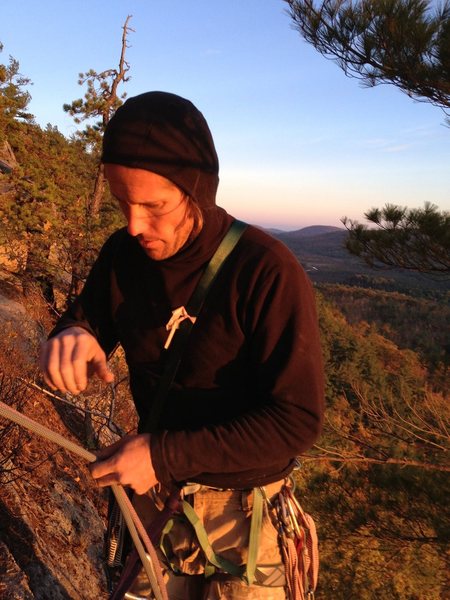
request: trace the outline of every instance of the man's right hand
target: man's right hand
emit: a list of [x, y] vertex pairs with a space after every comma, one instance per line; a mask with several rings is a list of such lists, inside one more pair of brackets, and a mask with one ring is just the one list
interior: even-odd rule
[[64, 330], [44, 343], [41, 349], [40, 362], [40, 367], [46, 382], [52, 389], [57, 389], [64, 393], [69, 392], [76, 395], [86, 389], [89, 377], [94, 374], [107, 383], [111, 383], [115, 378], [108, 368], [105, 354], [95, 338], [83, 328], [77, 327], [71, 327]]

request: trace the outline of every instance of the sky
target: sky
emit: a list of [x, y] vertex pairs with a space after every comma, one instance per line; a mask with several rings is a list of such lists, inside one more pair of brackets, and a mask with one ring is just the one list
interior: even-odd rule
[[10, 54], [19, 61], [21, 74], [32, 79], [30, 111], [44, 128], [49, 122], [69, 137], [77, 127], [61, 106], [83, 96], [85, 89], [77, 84], [79, 72], [116, 68], [120, 58], [122, 27], [127, 16], [132, 14], [127, 55], [130, 79], [120, 90], [130, 96], [152, 90], [165, 90], [190, 99], [204, 115], [212, 131], [220, 161], [220, 180], [218, 203], [234, 216], [262, 226], [293, 230], [312, 225], [340, 226], [343, 215], [363, 223], [366, 210], [391, 203], [420, 208], [428, 200], [443, 210], [450, 210], [450, 129], [440, 108], [412, 100], [393, 86], [364, 87], [355, 79], [347, 78], [336, 64], [324, 58], [294, 30], [283, 0], [79, 0], [75, 2], [64, 0], [0, 0], [0, 40], [4, 46], [0, 61], [6, 63]]

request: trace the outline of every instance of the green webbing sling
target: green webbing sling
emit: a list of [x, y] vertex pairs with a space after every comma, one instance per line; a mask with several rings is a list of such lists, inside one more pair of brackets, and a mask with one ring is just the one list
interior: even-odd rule
[[[238, 242], [248, 224], [238, 220], [234, 220], [207, 266], [188, 303], [185, 308], [191, 317], [197, 317], [203, 307], [207, 294], [225, 261]], [[193, 323], [189, 318], [182, 322], [173, 339], [173, 343], [168, 350], [167, 361], [151, 406], [150, 413], [145, 426], [141, 431], [154, 432], [157, 428], [166, 397], [178, 369]]]
[[[218, 569], [232, 575], [243, 579], [250, 585], [255, 581], [256, 564], [259, 545], [259, 541], [262, 524], [264, 499], [263, 494], [260, 488], [253, 488], [253, 502], [250, 528], [247, 565], [237, 565], [215, 553], [210, 543], [204, 526], [194, 509], [185, 499], [182, 503], [183, 509], [183, 513], [192, 526], [196, 533], [199, 544], [204, 553], [208, 563], [205, 567], [205, 575], [210, 576]], [[161, 546], [164, 553], [164, 531]]]

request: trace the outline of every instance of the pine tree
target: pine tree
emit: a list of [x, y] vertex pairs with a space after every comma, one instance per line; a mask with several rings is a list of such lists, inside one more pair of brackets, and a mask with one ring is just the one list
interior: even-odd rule
[[[88, 123], [84, 130], [77, 135], [85, 144], [87, 149], [96, 156], [100, 154], [102, 135], [112, 115], [122, 103], [127, 94], [118, 95], [118, 88], [121, 83], [127, 82], [130, 78], [127, 74], [130, 68], [129, 64], [125, 58], [128, 45], [127, 40], [129, 32], [133, 31], [128, 25], [131, 15], [126, 18], [123, 28], [121, 52], [117, 69], [108, 69], [98, 73], [92, 69], [84, 73], [79, 74], [79, 85], [87, 85], [87, 90], [83, 99], [77, 99], [63, 106], [64, 110], [73, 116], [76, 124], [97, 119], [93, 124]], [[99, 164], [89, 210], [94, 218], [98, 215], [104, 194], [105, 180], [103, 172], [103, 166]]]
[[[31, 84], [31, 80], [19, 73], [20, 64], [14, 57], [10, 56], [7, 64], [0, 64], [0, 137], [6, 136], [7, 131], [16, 120], [29, 121], [33, 121], [34, 117], [27, 109], [31, 96], [26, 88]], [[0, 41], [0, 52], [3, 52], [3, 45]]]
[[376, 228], [371, 228], [352, 220], [344, 218], [343, 222], [349, 231], [346, 247], [352, 253], [364, 259], [369, 266], [381, 266], [398, 267], [438, 275], [448, 275], [450, 271], [450, 212], [440, 211], [434, 204], [426, 203], [423, 209], [410, 209], [400, 206], [387, 204], [383, 209], [373, 208], [365, 214], [366, 219]]
[[446, 0], [438, 5], [433, 1], [417, 0], [324, 0], [317, 2], [313, 0], [285, 0], [289, 6], [289, 12], [295, 27], [306, 40], [325, 56], [336, 61], [346, 75], [359, 78], [365, 85], [372, 86], [385, 83], [393, 84], [416, 100], [427, 101], [447, 111], [450, 107], [450, 2]]
[[106, 236], [122, 223], [118, 210], [113, 208], [108, 196], [94, 217], [92, 213], [91, 196], [98, 169], [98, 154], [86, 150], [86, 141], [79, 138], [67, 139], [56, 128], [49, 125], [45, 130], [38, 126], [26, 109], [31, 96], [26, 89], [30, 82], [19, 73], [19, 62], [11, 57], [8, 65], [0, 65], [3, 81], [0, 87], [0, 104], [6, 107], [2, 114], [0, 140], [14, 164], [5, 169], [0, 190], [0, 245], [3, 253], [13, 266], [25, 293], [38, 288], [51, 305], [55, 304], [55, 287], [59, 292], [59, 305], [63, 304], [62, 296], [68, 300], [79, 292], [99, 247]]

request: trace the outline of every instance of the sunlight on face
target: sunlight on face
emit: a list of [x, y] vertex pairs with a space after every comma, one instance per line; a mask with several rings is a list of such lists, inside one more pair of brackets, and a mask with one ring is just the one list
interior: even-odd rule
[[127, 228], [129, 234], [136, 238], [148, 256], [154, 260], [164, 260], [176, 254], [189, 238], [193, 228], [193, 219], [188, 208], [188, 200], [184, 192], [167, 179], [150, 171], [111, 164], [105, 164], [105, 176], [109, 184], [111, 193], [118, 201], [121, 209], [128, 223]]

